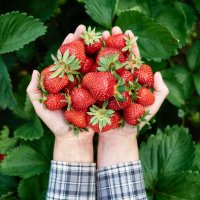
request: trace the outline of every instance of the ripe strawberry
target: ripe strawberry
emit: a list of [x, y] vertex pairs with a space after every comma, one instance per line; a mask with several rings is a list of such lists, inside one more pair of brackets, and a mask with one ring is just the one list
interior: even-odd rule
[[85, 60], [84, 64], [79, 70], [80, 73], [85, 74], [91, 70], [91, 67], [92, 69], [95, 64], [95, 61], [91, 58], [89, 57], [88, 56]]
[[86, 58], [84, 43], [80, 40], [78, 40], [76, 41], [65, 44], [63, 44], [59, 49], [59, 50], [63, 56], [64, 54], [67, 50], [69, 51], [69, 55], [73, 55], [74, 54], [76, 58], [80, 61], [80, 65], [83, 66], [84, 64], [84, 62]]
[[90, 108], [90, 112], [88, 112], [87, 119], [88, 124], [89, 122], [89, 127], [90, 127], [96, 132], [105, 132], [118, 127], [120, 126], [121, 117], [120, 116], [117, 112], [110, 109], [106, 109], [107, 103], [109, 102], [105, 101], [103, 106], [104, 107], [100, 108], [94, 105]]
[[136, 43], [137, 37], [131, 37], [128, 35], [121, 34], [117, 34], [115, 35], [109, 36], [106, 40], [106, 46], [109, 47], [115, 48], [119, 50], [121, 50], [125, 52], [127, 51], [132, 52], [132, 48]]
[[104, 101], [108, 99], [112, 96], [114, 95], [115, 91], [116, 80], [114, 76], [109, 72], [89, 72], [91, 73], [87, 73], [83, 78], [82, 82], [82, 86], [88, 90], [93, 97], [97, 100]]
[[153, 87], [154, 81], [153, 73], [151, 68], [150, 66], [146, 64], [142, 64], [139, 69], [135, 69], [134, 73], [133, 75], [136, 80], [136, 78], [138, 79], [138, 83], [147, 87], [148, 88], [149, 88]]
[[92, 97], [90, 93], [88, 91], [81, 87], [77, 88], [74, 88], [71, 93], [70, 95], [71, 105], [72, 106], [74, 110], [81, 111], [87, 111], [88, 106], [89, 107], [96, 102], [96, 99]]
[[5, 155], [1, 154], [0, 155], [0, 163], [5, 157]]
[[46, 96], [47, 97], [43, 99], [43, 101], [47, 109], [52, 110], [57, 110], [61, 109], [67, 105], [65, 96], [63, 94], [59, 93], [55, 94], [50, 94]]
[[99, 32], [95, 32], [95, 28], [94, 27], [93, 31], [89, 25], [88, 30], [85, 30], [81, 36], [81, 39], [82, 37], [85, 45], [85, 52], [88, 54], [94, 54], [96, 53], [101, 49], [102, 45], [102, 34]]
[[64, 93], [66, 93], [66, 94], [71, 92], [72, 91], [74, 87], [78, 86], [78, 82], [79, 83], [77, 78], [75, 77], [73, 82], [69, 81], [67, 85], [64, 89]]
[[86, 128], [88, 126], [87, 119], [87, 113], [82, 111], [76, 111], [71, 109], [71, 110], [68, 111], [67, 109], [64, 113], [64, 116], [67, 121], [75, 126], [79, 127], [80, 128]]
[[55, 65], [51, 65], [47, 67], [46, 67], [42, 70], [41, 75], [43, 77], [47, 74], [51, 72], [50, 69]]
[[52, 72], [51, 72], [49, 73], [48, 73], [44, 76], [43, 81], [43, 85], [45, 90], [50, 93], [55, 94], [59, 92], [64, 88], [66, 87], [68, 83], [68, 79], [67, 75], [63, 75], [63, 77], [55, 76], [57, 77], [51, 78]]
[[98, 69], [98, 65], [99, 64], [95, 63], [94, 64], [90, 69], [88, 72], [88, 73], [91, 72], [98, 72], [97, 67]]
[[126, 45], [126, 41], [124, 37], [126, 36], [123, 34], [117, 34], [115, 35], [109, 36], [106, 40], [106, 46], [108, 47], [112, 47], [118, 49], [118, 50], [122, 50]]
[[125, 121], [129, 124], [134, 126], [138, 124], [139, 122], [138, 120], [145, 114], [145, 110], [143, 106], [139, 104], [133, 103], [131, 103], [130, 106], [129, 106], [124, 109], [123, 110], [123, 114]]
[[100, 51], [97, 57], [96, 61], [100, 67], [97, 68], [99, 72], [100, 71], [112, 71], [110, 72], [116, 71], [118, 74], [125, 70], [125, 58], [122, 52], [114, 48], [109, 48], [109, 47]]
[[122, 95], [123, 98], [125, 98], [125, 101], [117, 101], [115, 97], [111, 97], [109, 100], [109, 102], [107, 108], [111, 109], [115, 111], [120, 110], [125, 108], [131, 104], [131, 99], [128, 93], [129, 92], [123, 92]]
[[107, 57], [112, 54], [116, 55], [117, 54], [119, 55], [118, 60], [121, 63], [125, 62], [125, 58], [122, 52], [115, 48], [109, 47], [102, 49], [98, 54], [96, 60], [97, 63], [99, 63], [101, 58], [103, 57]]
[[152, 105], [155, 101], [155, 97], [151, 91], [149, 89], [145, 88], [142, 88], [138, 90], [137, 93], [137, 100], [136, 98], [135, 102], [141, 104], [143, 106], [148, 106]]
[[133, 76], [133, 75], [130, 71], [126, 70], [123, 71], [119, 74], [122, 79], [127, 83], [129, 83], [129, 81], [132, 82], [134, 81]]

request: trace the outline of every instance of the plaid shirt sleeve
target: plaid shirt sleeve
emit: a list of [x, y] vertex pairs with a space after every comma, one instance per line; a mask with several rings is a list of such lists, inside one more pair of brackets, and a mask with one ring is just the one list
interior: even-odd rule
[[57, 161], [52, 161], [51, 166], [49, 181], [49, 184], [47, 194], [47, 200], [79, 200], [77, 199], [84, 200], [95, 200], [96, 185], [95, 181], [96, 177], [96, 165], [95, 163], [87, 164], [72, 163], [68, 163]]
[[140, 161], [135, 161], [137, 162], [132, 162], [128, 163], [115, 165], [97, 170], [97, 200], [147, 200], [145, 189], [141, 163]]

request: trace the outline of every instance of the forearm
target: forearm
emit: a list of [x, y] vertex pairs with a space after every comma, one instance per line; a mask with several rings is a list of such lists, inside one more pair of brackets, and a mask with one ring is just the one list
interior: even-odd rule
[[120, 138], [115, 136], [116, 137], [109, 137], [109, 139], [104, 136], [103, 135], [99, 137], [98, 152], [98, 156], [97, 167], [98, 169], [116, 164], [132, 162], [137, 161], [139, 158], [138, 151], [138, 147], [137, 143], [136, 136], [135, 134], [130, 134], [129, 136], [121, 137]]
[[68, 163], [92, 163], [93, 161], [93, 148], [92, 139], [90, 140], [81, 140], [80, 137], [74, 137], [73, 139], [55, 138], [54, 151], [53, 156], [53, 160], [58, 161], [62, 161]]

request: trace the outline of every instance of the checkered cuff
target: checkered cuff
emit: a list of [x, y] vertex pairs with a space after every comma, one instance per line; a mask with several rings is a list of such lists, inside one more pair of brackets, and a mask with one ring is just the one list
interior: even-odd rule
[[94, 163], [89, 164], [77, 163], [68, 163], [57, 161], [52, 161], [51, 165], [51, 169], [50, 173], [48, 190], [47, 195], [47, 200], [73, 200], [77, 199], [86, 200], [94, 200], [95, 198], [95, 186], [96, 186], [95, 182], [96, 164]]
[[115, 165], [97, 170], [97, 200], [147, 200], [145, 189], [141, 163], [140, 161], [135, 161], [137, 162], [132, 162], [128, 163]]

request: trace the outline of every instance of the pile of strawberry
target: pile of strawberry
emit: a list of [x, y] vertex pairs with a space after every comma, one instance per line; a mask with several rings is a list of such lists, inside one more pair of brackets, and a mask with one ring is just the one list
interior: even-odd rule
[[138, 125], [147, 113], [145, 111], [145, 107], [153, 104], [155, 100], [152, 90], [153, 84], [153, 73], [150, 66], [142, 63], [140, 58], [134, 55], [132, 48], [136, 43], [136, 38], [123, 34], [119, 34], [110, 36], [104, 41], [101, 33], [96, 32], [89, 27], [81, 36], [81, 39], [70, 43], [64, 44], [58, 49], [57, 56], [52, 56], [54, 63], [50, 66], [46, 67], [41, 73], [40, 78], [40, 87], [44, 97], [41, 100], [47, 109], [52, 110], [64, 109], [64, 116], [66, 120], [74, 129], [75, 133], [81, 130], [86, 130], [87, 127], [91, 127], [95, 132], [104, 132], [119, 127], [124, 121], [133, 126]]

